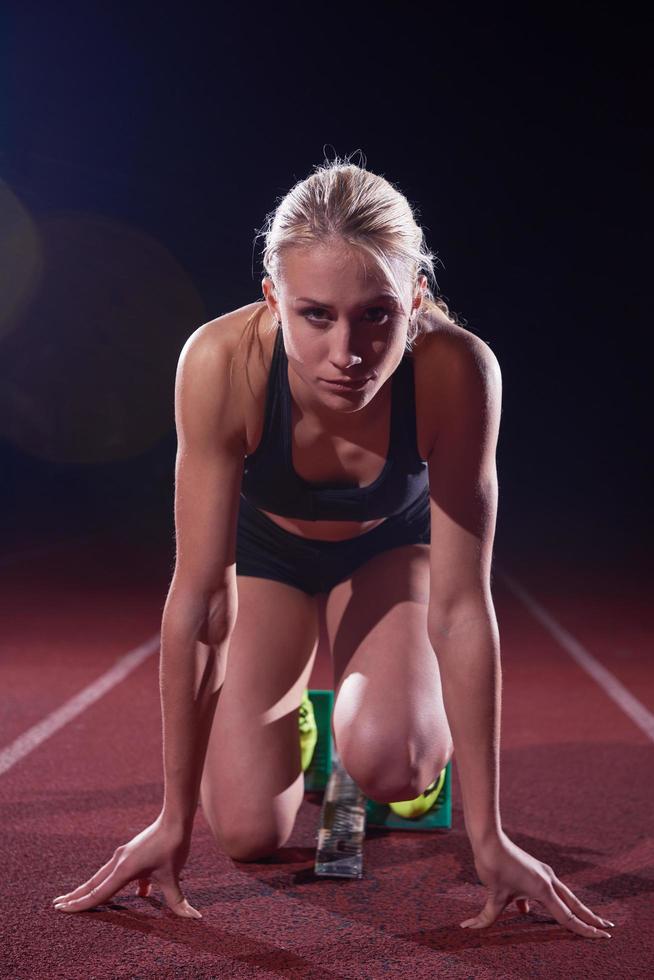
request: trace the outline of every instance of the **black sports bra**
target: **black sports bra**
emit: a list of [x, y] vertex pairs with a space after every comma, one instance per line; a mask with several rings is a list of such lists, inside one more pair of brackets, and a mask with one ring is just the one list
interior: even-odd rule
[[391, 516], [410, 506], [421, 496], [429, 493], [427, 462], [421, 459], [418, 451], [415, 414], [415, 390], [412, 357], [405, 355], [392, 376], [390, 442], [387, 460], [378, 478], [368, 486], [360, 487], [345, 483], [310, 483], [300, 477], [293, 468], [291, 441], [291, 396], [288, 378], [288, 366], [281, 327], [276, 336], [267, 387], [264, 430], [259, 444], [254, 452], [246, 456], [241, 492], [254, 506], [279, 515], [307, 520], [368, 521]]

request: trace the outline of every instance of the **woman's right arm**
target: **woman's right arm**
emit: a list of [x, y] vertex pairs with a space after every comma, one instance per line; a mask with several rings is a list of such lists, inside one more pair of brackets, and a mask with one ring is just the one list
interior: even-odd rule
[[197, 805], [207, 744], [218, 695], [216, 677], [234, 627], [237, 611], [235, 556], [236, 525], [245, 450], [242, 410], [230, 381], [231, 348], [228, 331], [220, 332], [220, 323], [200, 326], [188, 339], [180, 355], [175, 383], [175, 414], [178, 444], [175, 474], [175, 508], [176, 554], [175, 569], [164, 608], [161, 631], [160, 686], [163, 738], [164, 796], [161, 818], [165, 826], [185, 838], [190, 836]]
[[236, 523], [245, 449], [244, 425], [240, 423], [241, 408], [230, 384], [231, 334], [215, 321], [200, 327], [189, 337], [180, 354], [175, 384], [175, 412], [178, 440], [175, 487], [176, 565], [164, 610], [161, 634], [160, 685], [163, 727], [164, 803], [159, 816], [132, 840], [116, 848], [111, 858], [83, 884], [53, 900], [56, 908], [66, 912], [85, 911], [109, 900], [128, 883], [137, 879], [137, 894], [148, 896], [152, 880], [161, 887], [168, 905], [177, 916], [201, 918], [201, 914], [189, 904], [180, 887], [180, 873], [187, 860], [207, 742], [217, 698], [215, 679], [220, 655], [226, 651], [237, 613], [235, 558]]

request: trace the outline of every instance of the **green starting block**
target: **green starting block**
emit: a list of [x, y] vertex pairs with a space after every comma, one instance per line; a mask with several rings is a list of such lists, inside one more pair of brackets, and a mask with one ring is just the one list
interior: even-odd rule
[[326, 787], [332, 772], [333, 762], [333, 752], [331, 724], [334, 698], [334, 690], [309, 690], [309, 695], [313, 708], [318, 731], [318, 738], [310, 764], [304, 774], [304, 783], [305, 791], [323, 791]]
[[[451, 762], [447, 763], [443, 787], [434, 805], [426, 814], [416, 819], [403, 818], [394, 813], [387, 804], [377, 802], [365, 797], [365, 821], [367, 826], [401, 830], [422, 831], [440, 828], [450, 829], [452, 825], [451, 777]], [[306, 791], [321, 791], [325, 790], [332, 774], [334, 763], [333, 739], [331, 726], [334, 698], [334, 691], [309, 689], [309, 697], [313, 706], [318, 732], [318, 739], [311, 763], [304, 774]]]

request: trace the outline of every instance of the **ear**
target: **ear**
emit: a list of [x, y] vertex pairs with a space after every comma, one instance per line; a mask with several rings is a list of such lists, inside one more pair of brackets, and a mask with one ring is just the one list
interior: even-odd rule
[[423, 296], [427, 288], [428, 284], [427, 277], [423, 274], [417, 277], [412, 299], [412, 312], [419, 309], [421, 305]]
[[262, 291], [270, 312], [274, 319], [279, 320], [281, 316], [274, 283], [270, 276], [266, 275], [262, 280]]

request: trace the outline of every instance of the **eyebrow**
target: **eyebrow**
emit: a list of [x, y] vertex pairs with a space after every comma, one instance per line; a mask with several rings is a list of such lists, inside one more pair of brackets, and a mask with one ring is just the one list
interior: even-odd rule
[[[358, 305], [364, 306], [381, 299], [391, 299], [396, 300], [395, 294], [388, 292], [382, 292], [365, 300]], [[296, 297], [296, 301], [299, 302], [303, 301], [314, 304], [320, 307], [328, 307], [332, 305], [330, 303], [317, 300], [306, 297]]]

